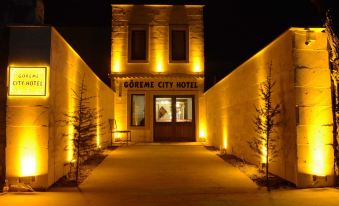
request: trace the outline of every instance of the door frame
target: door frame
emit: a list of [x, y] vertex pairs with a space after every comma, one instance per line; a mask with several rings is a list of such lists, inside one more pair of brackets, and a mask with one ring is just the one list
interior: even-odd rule
[[[196, 121], [195, 117], [196, 117], [195, 99], [195, 95], [193, 94], [180, 94], [176, 95], [170, 94], [163, 94], [159, 95], [153, 95], [153, 104], [152, 102], [153, 108], [153, 141], [156, 142], [166, 141], [171, 142], [180, 142], [184, 141], [195, 142], [196, 140]], [[171, 125], [174, 127], [177, 125], [191, 125], [193, 132], [193, 133], [192, 137], [183, 138], [177, 137], [169, 138], [165, 140], [160, 140], [160, 138], [157, 139], [155, 129], [156, 131], [156, 127], [157, 123], [159, 125]], [[176, 98], [192, 98], [192, 121], [190, 122], [176, 122]], [[172, 121], [170, 122], [156, 122], [156, 114], [157, 116], [156, 107], [156, 98], [171, 98], [172, 100], [172, 109], [171, 107], [172, 113]]]

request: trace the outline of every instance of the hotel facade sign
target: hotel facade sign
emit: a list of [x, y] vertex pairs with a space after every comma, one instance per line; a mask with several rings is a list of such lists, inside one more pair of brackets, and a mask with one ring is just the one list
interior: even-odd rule
[[47, 72], [47, 68], [45, 67], [10, 67], [9, 70], [9, 90], [8, 95], [11, 96], [46, 96], [46, 86]]
[[180, 90], [184, 89], [189, 90], [198, 90], [200, 85], [199, 85], [198, 81], [186, 80], [145, 80], [134, 79], [134, 80], [123, 81], [122, 86], [126, 89], [161, 89], [159, 90], [166, 89], [175, 89]]

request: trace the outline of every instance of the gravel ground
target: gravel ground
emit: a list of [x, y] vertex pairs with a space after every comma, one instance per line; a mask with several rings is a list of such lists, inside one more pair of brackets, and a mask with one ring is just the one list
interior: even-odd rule
[[[79, 178], [79, 186], [92, 172], [107, 156], [109, 151], [118, 148], [118, 146], [111, 146], [113, 147], [109, 147], [104, 150], [102, 150], [97, 153], [93, 155], [82, 164], [81, 167]], [[76, 177], [74, 177], [71, 179], [65, 176], [61, 178], [50, 188], [61, 187], [76, 187], [77, 185], [74, 179]]]
[[[218, 156], [235, 167], [236, 167], [242, 172], [247, 175], [250, 179], [258, 185], [258, 187], [266, 187], [266, 178], [265, 171], [261, 169], [256, 165], [246, 162], [243, 160], [233, 155], [229, 154], [218, 154]], [[294, 184], [283, 179], [270, 173], [269, 176], [269, 181], [270, 189], [294, 189], [296, 188]]]

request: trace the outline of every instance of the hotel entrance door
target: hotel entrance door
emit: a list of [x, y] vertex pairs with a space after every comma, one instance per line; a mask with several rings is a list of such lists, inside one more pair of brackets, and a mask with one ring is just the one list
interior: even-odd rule
[[194, 96], [154, 96], [154, 141], [169, 141], [173, 142], [180, 141], [195, 141], [195, 121], [194, 119], [195, 115], [194, 100]]

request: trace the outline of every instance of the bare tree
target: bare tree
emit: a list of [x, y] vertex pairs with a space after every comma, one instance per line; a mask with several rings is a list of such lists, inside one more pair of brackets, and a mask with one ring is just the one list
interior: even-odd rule
[[62, 121], [68, 125], [72, 125], [74, 129], [74, 133], [72, 137], [73, 161], [74, 159], [75, 163], [71, 165], [70, 172], [72, 172], [72, 167], [74, 167], [75, 179], [76, 184], [79, 184], [79, 178], [81, 171], [81, 166], [84, 160], [85, 160], [92, 154], [90, 153], [97, 149], [97, 145], [95, 139], [97, 135], [97, 127], [102, 127], [102, 123], [95, 121], [102, 116], [98, 114], [97, 109], [90, 106], [90, 100], [95, 96], [86, 96], [87, 91], [86, 87], [84, 83], [84, 76], [81, 83], [76, 91], [73, 90], [73, 97], [75, 101], [75, 110], [71, 112], [64, 114], [65, 120]]
[[269, 163], [273, 161], [278, 154], [279, 150], [279, 136], [273, 136], [273, 134], [277, 125], [276, 117], [280, 112], [280, 104], [273, 104], [272, 99], [273, 89], [275, 85], [275, 81], [272, 80], [272, 61], [269, 66], [266, 81], [262, 83], [260, 87], [260, 91], [259, 96], [263, 103], [258, 107], [255, 108], [257, 113], [254, 121], [255, 131], [257, 135], [252, 140], [248, 142], [251, 149], [260, 157], [265, 157], [265, 165], [266, 185], [268, 190], [270, 190], [269, 177]]
[[333, 142], [334, 155], [335, 169], [335, 173], [337, 177], [337, 181], [338, 183], [339, 169], [339, 143], [338, 145], [339, 138], [338, 134], [339, 134], [339, 93], [338, 89], [339, 77], [339, 39], [337, 34], [336, 34], [330, 11], [327, 11], [326, 14], [325, 28], [327, 33], [330, 64], [331, 80], [332, 105], [333, 113]]

